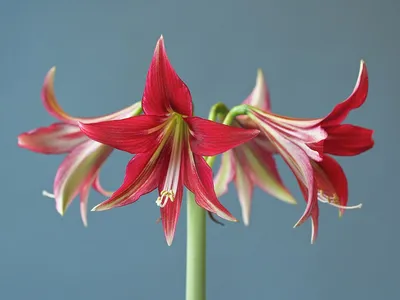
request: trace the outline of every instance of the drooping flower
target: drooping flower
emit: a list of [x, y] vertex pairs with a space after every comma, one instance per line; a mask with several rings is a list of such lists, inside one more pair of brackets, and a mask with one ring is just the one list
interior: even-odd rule
[[59, 121], [46, 127], [42, 127], [23, 133], [18, 136], [18, 145], [34, 152], [45, 154], [60, 154], [67, 153], [67, 156], [61, 164], [56, 174], [53, 186], [53, 194], [44, 191], [43, 194], [55, 199], [56, 209], [62, 216], [76, 196], [80, 195], [80, 207], [82, 220], [85, 226], [87, 226], [87, 204], [91, 186], [98, 192], [106, 196], [111, 195], [111, 192], [105, 190], [101, 185], [99, 179], [100, 168], [114, 149], [109, 146], [101, 144], [88, 138], [80, 129], [78, 125], [78, 121], [89, 122], [95, 122], [106, 120], [123, 118], [142, 113], [140, 102], [138, 102], [129, 107], [122, 110], [106, 116], [94, 118], [75, 118], [68, 115], [59, 105], [54, 92], [54, 78], [56, 70], [54, 66], [46, 75], [43, 86], [41, 95], [43, 104], [46, 110]]
[[[274, 163], [272, 155], [277, 153], [284, 159], [296, 177], [307, 204], [305, 211], [295, 227], [301, 224], [311, 217], [312, 221], [312, 242], [316, 239], [318, 228], [318, 218], [319, 212], [318, 201], [330, 204], [339, 208], [342, 214], [344, 210], [361, 206], [348, 207], [348, 190], [346, 176], [337, 161], [327, 154], [348, 156], [362, 153], [373, 147], [372, 130], [348, 124], [341, 124], [351, 110], [359, 107], [365, 102], [368, 90], [368, 76], [365, 63], [361, 61], [359, 76], [353, 92], [346, 100], [338, 104], [329, 115], [324, 118], [314, 119], [298, 119], [286, 117], [275, 114], [270, 111], [269, 97], [264, 81], [259, 75], [255, 89], [245, 103], [249, 105], [249, 111], [248, 118], [239, 117], [236, 121], [243, 128], [257, 128], [262, 131], [255, 139], [231, 151], [232, 157], [228, 160], [228, 154], [224, 154], [220, 170], [215, 180], [217, 192], [222, 194], [226, 189], [228, 184], [238, 174], [251, 174], [251, 172], [239, 172], [251, 168], [251, 159], [241, 153], [245, 147], [249, 147], [262, 139], [263, 153], [258, 154], [254, 149], [250, 150], [253, 156], [257, 155], [259, 162], [267, 156], [268, 160], [262, 166], [269, 171], [269, 177], [275, 179], [275, 184], [270, 185], [268, 181], [263, 182], [270, 186], [269, 193], [282, 200], [292, 199], [289, 193], [283, 185], [275, 168], [271, 167]], [[243, 212], [244, 219], [248, 218], [251, 198], [252, 183], [248, 175], [245, 180], [239, 178], [244, 184], [237, 186]], [[286, 198], [277, 196], [277, 191], [288, 197]]]
[[[276, 150], [269, 139], [264, 133], [260, 133], [259, 135], [250, 141], [224, 153], [222, 155], [220, 168], [215, 178], [215, 190], [218, 197], [224, 194], [228, 191], [228, 184], [232, 181], [234, 181], [238, 194], [239, 202], [241, 206], [243, 221], [245, 225], [249, 225], [253, 190], [256, 185], [266, 192], [279, 199], [295, 205], [296, 201], [283, 184], [277, 169], [274, 157]], [[268, 89], [265, 83], [262, 71], [258, 69], [256, 84], [252, 92], [249, 96], [243, 103], [259, 108], [266, 111], [270, 111], [270, 98]], [[243, 115], [236, 118], [232, 125], [237, 127], [246, 128], [255, 128], [258, 126], [247, 116]]]
[[171, 246], [180, 210], [184, 185], [194, 194], [196, 203], [203, 208], [227, 220], [237, 221], [218, 200], [215, 194], [212, 177], [212, 171], [203, 157], [217, 155], [251, 139], [260, 132], [255, 129], [249, 130], [228, 126], [193, 116], [193, 111], [191, 95], [187, 86], [179, 77], [170, 63], [165, 50], [164, 41], [162, 35], [157, 43], [147, 76], [142, 101], [144, 115], [127, 119], [87, 124], [80, 123], [81, 129], [92, 139], [130, 153], [136, 154], [127, 166], [125, 179], [122, 185], [110, 198], [93, 209], [98, 211], [127, 205], [137, 201], [141, 196], [158, 188], [159, 196], [155, 202], [160, 208], [161, 218], [167, 243]]
[[[345, 100], [334, 107], [330, 114], [321, 120], [320, 126], [327, 132], [327, 137], [324, 141], [323, 146], [323, 160], [319, 162], [312, 160], [312, 165], [316, 179], [317, 193], [317, 197], [320, 202], [327, 203], [339, 208], [339, 217], [343, 214], [346, 209], [360, 208], [361, 204], [354, 206], [347, 206], [348, 200], [348, 184], [346, 176], [341, 166], [331, 155], [344, 156], [351, 156], [358, 155], [374, 147], [373, 130], [349, 124], [342, 124], [350, 112], [350, 111], [358, 108], [363, 105], [367, 97], [369, 84], [367, 68], [365, 62], [361, 60], [358, 78], [352, 94]], [[319, 208], [316, 204], [311, 212], [312, 224], [312, 243], [316, 239], [318, 232], [318, 222]], [[302, 190], [304, 195], [304, 188]], [[302, 223], [298, 223], [297, 226]]]

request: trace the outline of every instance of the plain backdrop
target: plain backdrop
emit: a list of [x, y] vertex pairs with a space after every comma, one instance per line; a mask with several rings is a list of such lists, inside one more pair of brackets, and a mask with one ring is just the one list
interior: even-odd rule
[[[348, 122], [374, 129], [376, 145], [373, 150], [356, 157], [338, 159], [347, 173], [350, 186], [350, 204], [364, 203], [362, 210], [348, 211], [341, 220], [335, 208], [321, 204], [320, 234], [316, 244], [310, 245], [310, 222], [293, 229], [305, 206], [293, 176], [280, 159], [278, 165], [285, 182], [298, 200], [298, 206], [287, 205], [256, 189], [250, 226], [245, 228], [242, 223], [220, 226], [208, 221], [207, 264], [208, 299], [275, 299], [279, 300], [400, 299], [399, 274], [399, 154], [399, 54], [400, 2], [392, 0], [325, 0], [169, 1], [133, 0], [97, 1], [1, 0], [0, 5], [0, 130], [1, 134], [0, 283], [0, 300], [48, 299], [139, 299], [184, 299], [186, 207], [184, 203], [173, 246], [168, 247], [164, 239], [154, 192], [133, 205], [104, 212], [89, 213], [89, 227], [84, 229], [80, 219], [78, 200], [74, 201], [63, 218], [56, 213], [53, 200], [41, 196], [42, 189], [51, 190], [54, 176], [63, 156], [43, 156], [17, 147], [17, 134], [55, 121], [41, 106], [40, 91], [44, 76], [53, 65], [57, 66], [55, 89], [60, 102], [67, 112], [76, 116], [94, 116], [113, 112], [141, 99], [147, 70], [157, 39], [163, 33], [170, 61], [191, 89], [197, 115], [206, 117], [211, 106], [219, 100], [230, 106], [240, 103], [252, 91], [258, 67], [263, 69], [270, 88], [273, 112], [294, 117], [321, 117], [350, 94], [357, 79], [360, 59], [365, 59], [370, 74], [370, 91], [366, 105], [349, 115]], [[115, 151], [102, 170], [101, 177], [105, 187], [115, 189], [121, 183], [130, 154]], [[241, 218], [235, 189], [233, 184], [229, 193], [220, 199], [234, 215]], [[93, 191], [89, 201], [90, 208], [105, 199]]]

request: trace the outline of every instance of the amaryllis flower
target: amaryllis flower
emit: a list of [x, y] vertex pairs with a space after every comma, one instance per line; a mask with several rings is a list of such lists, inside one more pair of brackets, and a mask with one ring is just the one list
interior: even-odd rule
[[54, 86], [55, 66], [46, 75], [41, 95], [43, 104], [47, 111], [60, 121], [45, 127], [41, 127], [22, 134], [18, 136], [18, 145], [34, 152], [45, 154], [56, 154], [69, 153], [60, 166], [56, 174], [53, 187], [54, 194], [44, 191], [43, 195], [55, 198], [56, 208], [59, 213], [63, 215], [74, 198], [80, 193], [80, 204], [82, 221], [87, 227], [87, 202], [91, 186], [100, 193], [106, 196], [111, 195], [111, 192], [107, 191], [100, 186], [99, 173], [101, 167], [113, 150], [112, 147], [99, 143], [88, 138], [80, 129], [78, 125], [78, 121], [89, 122], [96, 122], [104, 120], [123, 118], [141, 113], [140, 101], [129, 107], [122, 110], [106, 116], [94, 118], [75, 118], [68, 115], [58, 104], [54, 91]]
[[[251, 167], [255, 165], [259, 173], [263, 167], [263, 172], [269, 172], [269, 181], [264, 182], [270, 189], [263, 189], [278, 198], [290, 202], [292, 198], [287, 190], [283, 185], [276, 170], [272, 155], [279, 154], [292, 170], [298, 181], [307, 204], [305, 211], [295, 227], [299, 226], [310, 217], [312, 218], [312, 242], [316, 239], [318, 228], [318, 201], [330, 204], [339, 208], [341, 214], [346, 209], [357, 208], [361, 205], [347, 207], [348, 197], [347, 179], [342, 169], [335, 159], [328, 154], [348, 156], [362, 153], [373, 147], [372, 130], [348, 124], [341, 124], [351, 110], [359, 107], [365, 102], [368, 89], [368, 76], [365, 64], [362, 60], [357, 82], [353, 92], [346, 100], [336, 106], [327, 117], [316, 119], [298, 119], [277, 115], [270, 111], [269, 97], [265, 83], [259, 73], [256, 86], [249, 98], [245, 100], [249, 110], [248, 118], [240, 116], [236, 120], [238, 125], [243, 128], [257, 128], [262, 131], [256, 138], [224, 155], [221, 168], [215, 180], [217, 193], [222, 194], [231, 180], [235, 179], [242, 208], [244, 221], [248, 222], [251, 199], [251, 193], [254, 182]], [[254, 146], [258, 144], [263, 146], [263, 153], [258, 152]], [[251, 160], [266, 160], [259, 165], [252, 164]], [[247, 150], [250, 155], [244, 155], [246, 147], [252, 150]]]
[[93, 209], [98, 211], [127, 205], [137, 201], [141, 196], [158, 188], [159, 195], [156, 202], [160, 209], [162, 222], [167, 243], [171, 246], [180, 210], [184, 185], [194, 194], [196, 203], [203, 208], [227, 220], [237, 221], [218, 200], [214, 190], [211, 168], [207, 164], [203, 156], [213, 156], [226, 151], [251, 139], [258, 134], [259, 130], [248, 130], [228, 126], [193, 116], [193, 108], [191, 96], [189, 89], [176, 73], [169, 61], [165, 49], [162, 35], [157, 43], [147, 76], [142, 102], [144, 115], [127, 119], [87, 124], [80, 123], [81, 129], [92, 139], [130, 153], [136, 154], [127, 166], [125, 179], [122, 185], [110, 198]]
[[[291, 204], [297, 203], [294, 198], [283, 184], [281, 179], [273, 156], [277, 151], [265, 134], [260, 133], [257, 137], [246, 143], [226, 152], [222, 155], [220, 168], [215, 178], [215, 190], [218, 197], [224, 194], [228, 191], [228, 184], [233, 180], [237, 189], [239, 201], [241, 206], [243, 221], [245, 225], [249, 224], [253, 191], [255, 186], [259, 187], [263, 190], [276, 198]], [[258, 69], [256, 84], [252, 92], [244, 103], [266, 111], [270, 111], [270, 101], [269, 92], [265, 83], [262, 71]], [[232, 125], [244, 128], [256, 128], [257, 125], [252, 122], [248, 116], [243, 115], [236, 118]]]
[[[335, 106], [331, 113], [321, 120], [320, 126], [326, 131], [328, 135], [323, 144], [323, 158], [321, 162], [312, 161], [312, 165], [316, 181], [317, 191], [317, 197], [319, 201], [335, 206], [339, 208], [339, 214], [341, 217], [345, 209], [361, 208], [361, 204], [354, 206], [347, 206], [348, 200], [348, 184], [346, 176], [340, 165], [330, 154], [340, 156], [352, 156], [360, 154], [374, 147], [373, 130], [349, 124], [341, 124], [345, 119], [351, 110], [358, 108], [364, 103], [367, 97], [369, 84], [368, 79], [368, 74], [365, 62], [361, 60], [359, 75], [354, 89], [352, 93], [347, 99]], [[319, 208], [316, 204], [311, 210], [312, 226], [312, 242], [316, 239], [318, 231], [318, 222]], [[302, 186], [302, 193], [305, 194], [305, 190]]]

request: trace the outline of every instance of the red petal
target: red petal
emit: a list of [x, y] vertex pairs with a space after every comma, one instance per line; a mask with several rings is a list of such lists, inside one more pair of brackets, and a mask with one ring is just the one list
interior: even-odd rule
[[251, 108], [249, 117], [260, 127], [264, 127], [265, 131], [271, 131], [295, 144], [300, 148], [312, 159], [318, 161], [322, 159], [323, 149], [322, 147], [317, 147], [317, 145], [322, 144], [320, 142], [326, 139], [327, 134], [320, 125], [320, 119], [295, 119], [282, 116], [259, 110], [260, 109]]
[[360, 69], [358, 77], [357, 82], [351, 95], [344, 101], [335, 106], [335, 107], [329, 115], [323, 119], [322, 124], [324, 126], [336, 125], [341, 123], [347, 116], [351, 110], [358, 108], [364, 103], [367, 97], [368, 91], [368, 74], [366, 65], [364, 61], [361, 61], [360, 65]]
[[[312, 222], [311, 226], [311, 243], [312, 245], [315, 241], [318, 235], [319, 221], [319, 208], [317, 200], [316, 202], [312, 207], [310, 211], [311, 221]], [[298, 181], [300, 189], [306, 202], [307, 202], [308, 194], [307, 188], [299, 181]]]
[[54, 79], [56, 68], [52, 67], [48, 72], [45, 78], [41, 92], [42, 102], [47, 111], [53, 116], [58, 119], [67, 123], [75, 124], [75, 119], [68, 115], [61, 107], [58, 103], [54, 90]]
[[312, 225], [311, 238], [311, 243], [314, 244], [318, 236], [319, 222], [319, 206], [317, 205], [315, 205], [312, 211], [311, 216]]
[[88, 141], [78, 146], [69, 154], [65, 158], [59, 168], [55, 177], [54, 184], [54, 194], [56, 202], [56, 209], [62, 216], [69, 205], [86, 184], [90, 187], [94, 180], [102, 165], [111, 153], [113, 149], [105, 145], [100, 144], [89, 139]]
[[93, 182], [92, 186], [94, 190], [103, 195], [107, 197], [110, 197], [113, 193], [113, 192], [106, 190], [101, 185], [99, 176], [100, 172], [96, 175], [96, 176]]
[[168, 201], [165, 207], [161, 208], [160, 209], [162, 222], [164, 230], [165, 237], [168, 245], [170, 246], [172, 243], [176, 229], [181, 207], [183, 192], [183, 185], [181, 181], [178, 185], [177, 193], [176, 193], [174, 201]]
[[328, 134], [328, 138], [324, 142], [324, 153], [342, 156], [351, 156], [360, 154], [370, 149], [374, 146], [374, 141], [372, 137], [373, 133], [373, 130], [361, 127], [348, 124], [342, 125], [330, 126], [324, 129]]
[[235, 183], [238, 195], [239, 201], [241, 207], [243, 222], [247, 227], [250, 222], [251, 209], [252, 203], [253, 190], [254, 190], [253, 182], [249, 175], [245, 170], [247, 169], [240, 164], [236, 164]]
[[302, 147], [295, 142], [287, 138], [277, 130], [265, 122], [262, 127], [264, 133], [274, 145], [294, 174], [299, 182], [307, 191], [307, 195], [306, 199], [307, 205], [303, 215], [295, 225], [295, 227], [300, 225], [310, 217], [312, 209], [317, 203], [317, 194], [316, 185], [314, 179], [314, 174], [309, 157]]
[[46, 154], [57, 154], [69, 152], [79, 145], [88, 140], [88, 139], [80, 130], [78, 126], [64, 123], [55, 123], [47, 127], [42, 127], [22, 134], [18, 136], [18, 144], [20, 147], [28, 149], [35, 152]]
[[185, 160], [185, 165], [184, 184], [195, 196], [195, 200], [198, 205], [211, 212], [216, 214], [222, 218], [231, 221], [237, 221], [219, 201], [215, 193], [212, 177], [212, 170], [205, 161], [202, 156], [194, 154], [189, 151]]
[[126, 168], [126, 174], [123, 183], [120, 188], [117, 189], [110, 198], [96, 206], [91, 210], [100, 211], [110, 209], [115, 207], [119, 207], [131, 204], [139, 199], [143, 195], [151, 192], [158, 186], [160, 179], [160, 172], [162, 163], [157, 163], [159, 158], [154, 157], [154, 153], [149, 152], [147, 153], [141, 153], [136, 155], [131, 159]]
[[153, 150], [159, 143], [159, 137], [163, 132], [163, 128], [162, 124], [167, 118], [158, 116], [142, 115], [120, 120], [107, 121], [96, 123], [79, 123], [81, 130], [89, 137], [94, 140], [120, 150], [135, 154], [147, 152]]
[[174, 111], [187, 116], [192, 116], [192, 100], [190, 92], [187, 86], [179, 77], [171, 65], [166, 52], [162, 35], [157, 43], [151, 63], [148, 72], [142, 102], [143, 111], [149, 115], [157, 115], [162, 116], [170, 113]]
[[215, 192], [218, 198], [219, 197], [228, 192], [228, 186], [229, 184], [233, 179], [235, 175], [235, 162], [233, 157], [233, 153], [232, 151], [228, 151], [224, 153], [223, 153], [221, 157], [221, 164], [219, 169], [214, 179]]
[[54, 67], [50, 69], [45, 78], [41, 94], [43, 104], [49, 114], [62, 121], [67, 123], [74, 124], [78, 121], [86, 123], [90, 123], [97, 122], [114, 119], [120, 119], [132, 116], [141, 113], [141, 103], [137, 102], [130, 106], [118, 111], [108, 115], [96, 117], [88, 118], [80, 118], [73, 117], [67, 114], [62, 108], [59, 104], [55, 95], [54, 88], [54, 80], [56, 68]]
[[184, 119], [188, 124], [192, 132], [191, 131], [190, 145], [194, 153], [205, 156], [213, 156], [224, 152], [248, 141], [252, 139], [259, 134], [259, 130], [255, 129], [245, 129], [237, 127], [229, 126], [197, 117], [189, 117]]
[[[346, 206], [348, 201], [348, 184], [346, 176], [343, 170], [337, 161], [333, 158], [327, 155], [326, 154], [321, 162], [315, 163], [320, 167], [315, 169], [317, 178], [318, 189], [328, 196], [335, 196], [332, 194], [336, 194], [340, 205]], [[345, 212], [341, 208], [341, 213]]]
[[249, 96], [245, 99], [243, 103], [246, 104], [257, 107], [265, 111], [269, 111], [271, 109], [270, 104], [270, 98], [269, 91], [265, 82], [264, 76], [262, 70], [258, 68], [257, 75], [256, 84], [253, 90]]

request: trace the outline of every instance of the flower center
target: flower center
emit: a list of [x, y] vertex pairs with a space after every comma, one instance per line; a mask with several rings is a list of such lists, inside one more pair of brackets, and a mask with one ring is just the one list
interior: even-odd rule
[[156, 201], [157, 206], [162, 208], [167, 205], [168, 201], [173, 202], [175, 199], [180, 182], [181, 172], [182, 158], [184, 145], [183, 144], [187, 128], [186, 124], [183, 119], [181, 115], [175, 113], [170, 117], [171, 119], [169, 123], [166, 127], [165, 142], [165, 146], [167, 150], [170, 146], [170, 155], [167, 170], [166, 176], [164, 182], [163, 187]]

